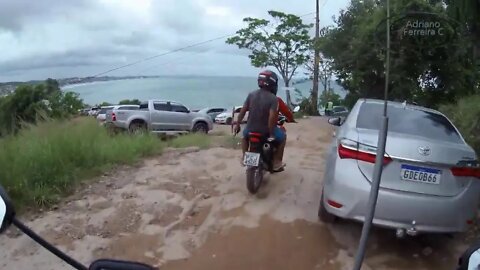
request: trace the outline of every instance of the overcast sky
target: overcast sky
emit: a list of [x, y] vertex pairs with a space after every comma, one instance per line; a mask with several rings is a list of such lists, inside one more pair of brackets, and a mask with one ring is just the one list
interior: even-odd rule
[[[249, 16], [267, 18], [267, 10], [276, 10], [301, 15], [315, 11], [315, 0], [122, 0], [0, 0], [0, 81], [5, 81], [71, 77], [78, 76], [91, 76], [118, 66], [200, 42], [233, 33], [243, 26], [242, 18]], [[210, 75], [232, 75], [247, 76], [254, 75], [258, 70], [251, 67], [247, 56], [248, 52], [239, 50], [236, 46], [225, 44], [224, 40], [217, 40], [209, 43], [145, 62], [107, 74], [112, 76], [131, 75], [162, 75], [185, 74]], [[348, 4], [349, 0], [320, 0], [322, 6], [320, 19], [322, 25], [333, 24], [332, 17]], [[314, 15], [302, 17], [306, 23], [314, 23]]]

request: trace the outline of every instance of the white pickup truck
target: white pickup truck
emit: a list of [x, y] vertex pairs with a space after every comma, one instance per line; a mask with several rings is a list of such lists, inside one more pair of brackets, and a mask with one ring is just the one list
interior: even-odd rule
[[183, 105], [177, 102], [160, 100], [150, 100], [141, 104], [138, 110], [112, 110], [107, 112], [106, 120], [108, 125], [118, 128], [128, 130], [133, 133], [142, 132], [148, 130], [154, 133], [171, 134], [186, 133], [190, 132], [207, 133], [213, 128], [213, 124], [212, 119], [207, 114], [192, 112]]

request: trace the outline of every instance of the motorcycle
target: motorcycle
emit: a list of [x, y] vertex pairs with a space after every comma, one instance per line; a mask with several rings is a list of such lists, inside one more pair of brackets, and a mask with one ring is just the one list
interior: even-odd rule
[[136, 262], [108, 259], [100, 259], [91, 263], [88, 267], [77, 261], [48, 242], [29, 228], [16, 217], [15, 210], [11, 201], [2, 186], [0, 186], [0, 235], [10, 226], [13, 225], [43, 247], [58, 257], [77, 270], [155, 270], [157, 269], [146, 264]]
[[[246, 182], [248, 191], [252, 194], [256, 194], [262, 183], [265, 172], [276, 173], [283, 171], [283, 167], [281, 170], [275, 171], [273, 167], [273, 158], [279, 143], [272, 138], [269, 138], [263, 134], [252, 132], [250, 132], [248, 136], [248, 149], [244, 157], [244, 164], [246, 167]], [[283, 126], [286, 121], [286, 117], [280, 114], [276, 125], [285, 131]]]

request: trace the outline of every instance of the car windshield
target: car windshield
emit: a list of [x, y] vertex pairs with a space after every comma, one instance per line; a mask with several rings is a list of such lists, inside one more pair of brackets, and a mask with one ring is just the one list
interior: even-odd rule
[[[437, 140], [459, 143], [463, 142], [459, 134], [449, 120], [440, 114], [434, 112], [426, 111], [410, 107], [403, 107], [392, 105], [388, 105], [388, 111], [389, 123], [388, 128], [389, 132], [393, 132], [424, 137]], [[360, 128], [379, 130], [383, 111], [383, 104], [377, 103], [365, 103], [361, 105], [357, 120], [356, 128]]]

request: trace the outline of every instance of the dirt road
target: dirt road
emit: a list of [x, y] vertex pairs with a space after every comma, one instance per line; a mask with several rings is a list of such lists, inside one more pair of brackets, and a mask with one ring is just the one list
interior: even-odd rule
[[[164, 155], [146, 160], [136, 168], [125, 168], [86, 187], [60, 205], [57, 210], [46, 212], [34, 219], [27, 220], [28, 225], [70, 254], [85, 263], [101, 257], [136, 260], [158, 266], [162, 269], [232, 269], [350, 269], [361, 230], [361, 225], [345, 221], [330, 225], [323, 224], [316, 219], [324, 167], [323, 156], [331, 139], [332, 129], [323, 118], [310, 118], [288, 126], [288, 141], [285, 160], [287, 164], [286, 172], [268, 176], [267, 181], [257, 196], [248, 195], [245, 185], [244, 169], [239, 166], [239, 149], [215, 148], [200, 151], [193, 149], [167, 151]], [[375, 230], [371, 236], [367, 258], [364, 269], [454, 269], [456, 257], [463, 247], [461, 237], [453, 239], [443, 236], [424, 236], [411, 239], [397, 240], [392, 231]], [[11, 230], [7, 236], [0, 238], [0, 269], [70, 269], [66, 265], [25, 237]]]

